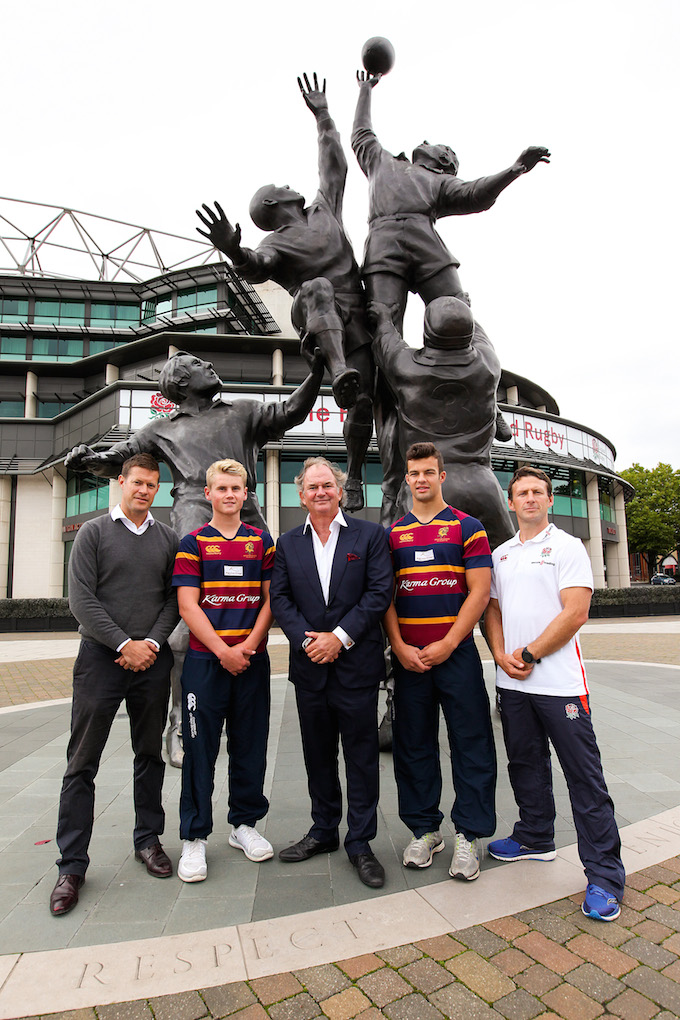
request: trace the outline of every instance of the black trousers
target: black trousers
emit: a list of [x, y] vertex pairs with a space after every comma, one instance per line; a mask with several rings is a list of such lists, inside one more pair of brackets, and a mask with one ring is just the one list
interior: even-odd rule
[[607, 789], [591, 718], [589, 698], [540, 695], [500, 689], [500, 709], [508, 760], [508, 772], [520, 816], [511, 837], [522, 845], [539, 850], [554, 850], [554, 829], [555, 813], [549, 740], [554, 746], [567, 784], [577, 836], [579, 854], [588, 882], [597, 885], [621, 899], [624, 891], [625, 873], [621, 858], [621, 844], [614, 814], [614, 806]]
[[326, 686], [321, 691], [308, 691], [296, 685], [296, 695], [313, 821], [309, 834], [322, 842], [331, 842], [338, 838], [338, 829], [342, 814], [342, 795], [339, 777], [338, 752], [341, 738], [346, 771], [348, 808], [347, 813], [348, 830], [344, 845], [349, 856], [369, 852], [369, 841], [376, 836], [379, 786], [379, 758], [377, 712], [378, 688], [374, 686], [349, 689], [339, 683], [335, 669], [330, 666]]
[[57, 863], [61, 874], [85, 875], [89, 862], [88, 850], [94, 819], [95, 780], [103, 751], [120, 704], [124, 701], [129, 718], [134, 761], [133, 771], [135, 816], [134, 845], [137, 851], [152, 845], [163, 831], [165, 818], [161, 800], [165, 764], [161, 756], [162, 736], [167, 716], [173, 655], [168, 645], [163, 645], [154, 664], [145, 671], [133, 672], [116, 665], [117, 652], [93, 642], [83, 640], [74, 666], [71, 734], [67, 751], [67, 764], [60, 797], [57, 841], [61, 855]]

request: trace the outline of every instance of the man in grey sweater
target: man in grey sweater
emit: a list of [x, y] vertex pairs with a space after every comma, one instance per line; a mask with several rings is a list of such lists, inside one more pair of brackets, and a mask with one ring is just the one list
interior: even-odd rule
[[134, 757], [135, 855], [153, 876], [163, 878], [172, 875], [172, 866], [159, 841], [165, 822], [161, 793], [165, 766], [161, 754], [162, 734], [166, 719], [173, 657], [167, 641], [179, 618], [171, 579], [178, 539], [173, 530], [153, 518], [149, 510], [159, 486], [159, 465], [150, 454], [138, 454], [121, 465], [121, 503], [108, 513], [84, 523], [77, 535], [69, 562], [69, 605], [79, 624], [82, 641], [74, 667], [71, 733], [60, 800], [57, 836], [59, 877], [49, 901], [52, 915], [63, 915], [75, 907], [89, 862], [88, 850], [94, 818], [94, 781], [113, 720], [123, 699], [129, 716]]

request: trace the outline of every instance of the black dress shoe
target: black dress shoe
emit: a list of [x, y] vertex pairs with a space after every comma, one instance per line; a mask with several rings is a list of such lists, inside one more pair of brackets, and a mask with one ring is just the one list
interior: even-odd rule
[[350, 861], [357, 870], [360, 880], [367, 886], [373, 888], [379, 888], [383, 887], [385, 880], [385, 870], [371, 851], [356, 855], [350, 857]]
[[169, 858], [161, 846], [160, 841], [146, 848], [135, 852], [135, 858], [144, 863], [149, 874], [155, 877], [162, 878], [166, 878], [172, 876], [173, 872], [173, 867]]
[[84, 876], [68, 874], [60, 875], [50, 897], [50, 911], [55, 916], [59, 916], [67, 913], [75, 907], [78, 902], [79, 896], [79, 890], [85, 881]]
[[318, 854], [336, 851], [340, 845], [337, 839], [332, 842], [322, 842], [309, 835], [305, 835], [301, 840], [289, 847], [285, 848], [279, 852], [278, 856], [280, 860], [291, 863], [304, 861]]

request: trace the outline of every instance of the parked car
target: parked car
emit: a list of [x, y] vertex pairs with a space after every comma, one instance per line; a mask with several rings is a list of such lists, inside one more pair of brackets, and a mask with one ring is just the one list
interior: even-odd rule
[[650, 584], [655, 585], [676, 585], [676, 579], [670, 575], [663, 573], [657, 573], [652, 576], [650, 580]]

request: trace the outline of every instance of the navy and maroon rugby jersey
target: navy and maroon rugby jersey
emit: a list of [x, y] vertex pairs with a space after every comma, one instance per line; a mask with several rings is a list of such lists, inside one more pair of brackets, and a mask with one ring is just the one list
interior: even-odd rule
[[[175, 562], [172, 582], [174, 587], [200, 587], [199, 606], [205, 613], [217, 634], [230, 646], [240, 643], [252, 630], [261, 607], [262, 597], [262, 582], [270, 581], [274, 558], [274, 541], [268, 533], [242, 522], [234, 538], [229, 540], [209, 524], [187, 535], [181, 540]], [[190, 633], [190, 649], [216, 658], [194, 635]], [[266, 637], [256, 651], [265, 651]]]
[[[389, 529], [388, 536], [395, 575], [395, 603], [401, 636], [406, 643], [421, 648], [444, 637], [455, 621], [468, 591], [465, 574], [466, 569], [491, 567], [492, 562], [488, 538], [480, 521], [448, 505], [431, 521], [424, 525], [410, 512]], [[471, 632], [461, 644], [472, 640]]]

